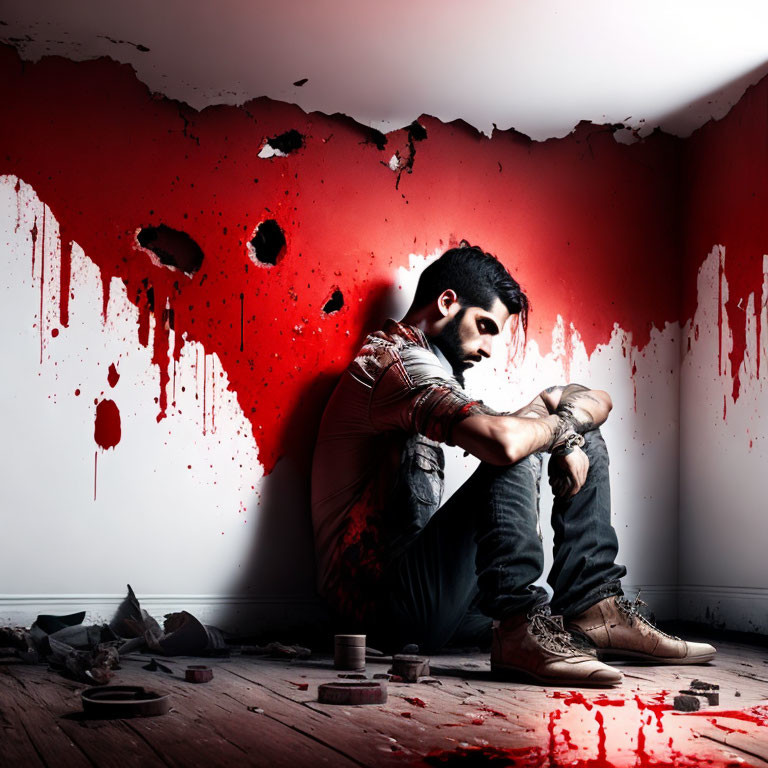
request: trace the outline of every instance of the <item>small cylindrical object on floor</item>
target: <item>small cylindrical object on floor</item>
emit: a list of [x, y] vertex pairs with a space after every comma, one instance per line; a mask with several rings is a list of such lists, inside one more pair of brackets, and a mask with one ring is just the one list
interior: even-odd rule
[[365, 670], [366, 635], [335, 635], [334, 652], [334, 666], [336, 669], [356, 671]]
[[318, 702], [332, 704], [352, 705], [367, 704], [381, 704], [387, 702], [387, 687], [384, 681], [367, 681], [363, 682], [356, 681], [352, 682], [338, 682], [322, 684], [318, 687]]
[[203, 665], [190, 665], [185, 670], [185, 679], [187, 682], [198, 683], [205, 683], [210, 682], [213, 678], [213, 671], [210, 667]]
[[421, 656], [406, 654], [396, 654], [393, 658], [392, 666], [390, 673], [401, 678], [406, 682], [417, 682], [420, 677], [426, 676], [430, 676], [429, 659]]

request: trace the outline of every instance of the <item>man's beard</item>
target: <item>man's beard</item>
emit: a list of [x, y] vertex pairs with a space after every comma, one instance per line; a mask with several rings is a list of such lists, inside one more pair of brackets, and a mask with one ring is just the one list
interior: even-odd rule
[[464, 386], [464, 371], [471, 367], [471, 363], [465, 359], [459, 332], [459, 326], [467, 308], [462, 306], [453, 318], [449, 321], [441, 332], [431, 340], [440, 350], [450, 364], [455, 377], [463, 388]]

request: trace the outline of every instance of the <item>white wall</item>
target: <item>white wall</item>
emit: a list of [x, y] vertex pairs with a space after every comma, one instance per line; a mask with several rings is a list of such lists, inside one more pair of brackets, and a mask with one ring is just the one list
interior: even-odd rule
[[728, 257], [724, 247], [715, 245], [697, 274], [697, 311], [685, 331], [681, 375], [680, 617], [742, 631], [768, 633], [768, 489], [765, 483], [768, 469], [768, 439], [767, 434], [768, 398], [768, 257], [763, 257], [764, 278], [761, 295], [750, 294], [743, 304], [747, 345], [738, 400], [733, 401], [733, 373], [728, 353], [733, 345], [725, 304], [728, 299], [728, 281], [720, 268]]
[[[60, 247], [57, 222], [28, 185], [22, 183], [17, 195], [13, 176], [0, 178], [0, 244], [2, 251], [0, 316], [4, 335], [4, 355], [0, 385], [0, 422], [3, 426], [0, 558], [0, 622], [29, 624], [37, 613], [89, 609], [95, 618], [107, 618], [129, 581], [148, 609], [158, 614], [186, 608], [209, 620], [223, 620], [235, 629], [249, 610], [254, 622], [283, 620], [287, 605], [306, 603], [312, 578], [285, 565], [286, 577], [263, 584], [242, 584], [264, 523], [262, 471], [254, 438], [218, 358], [195, 343], [186, 342], [175, 375], [175, 406], [159, 424], [154, 404], [160, 371], [151, 363], [152, 349], [138, 344], [136, 311], [119, 280], [112, 280], [106, 318], [102, 316], [102, 285], [99, 269], [76, 244], [73, 250], [69, 327], [58, 325]], [[111, 398], [120, 408], [123, 435], [116, 447], [103, 451], [94, 441], [95, 401]], [[296, 536], [290, 547], [293, 557], [311, 560], [309, 534]], [[121, 377], [113, 389], [106, 380], [109, 366], [114, 363]], [[34, 263], [31, 231], [36, 222], [38, 233]]]
[[[301, 607], [304, 621], [321, 613], [313, 595], [311, 542], [303, 483], [284, 462], [264, 480], [254, 438], [219, 361], [196, 344], [186, 343], [176, 371], [176, 405], [159, 424], [152, 404], [160, 374], [137, 337], [137, 313], [118, 280], [112, 282], [106, 318], [102, 317], [102, 286], [98, 268], [76, 244], [73, 253], [69, 327], [57, 325], [59, 244], [57, 223], [30, 186], [8, 177], [0, 178], [0, 244], [3, 251], [0, 306], [5, 350], [0, 387], [0, 421], [6, 430], [2, 456], [4, 481], [0, 486], [3, 529], [0, 544], [0, 622], [29, 624], [38, 613], [88, 609], [93, 620], [107, 618], [130, 582], [147, 609], [156, 614], [187, 608], [204, 620], [241, 632], [295, 622]], [[509, 352], [499, 343], [487, 372], [468, 377], [470, 389], [500, 409], [517, 408], [546, 386], [571, 379], [609, 390], [615, 409], [604, 431], [612, 455], [614, 516], [630, 588], [640, 587], [661, 616], [673, 616], [677, 565], [678, 327], [653, 332], [648, 347], [639, 351], [625, 332], [616, 327], [609, 343], [588, 356], [576, 329], [557, 325], [552, 331], [553, 351], [544, 354], [530, 341], [522, 364], [509, 368]], [[94, 443], [95, 401], [112, 398], [122, 413], [122, 438], [115, 448], [103, 450]], [[403, 312], [425, 258], [413, 255], [410, 268], [392, 276], [405, 289], [396, 292]], [[453, 489], [472, 468], [456, 451], [450, 462]], [[121, 377], [114, 389], [106, 382], [109, 365], [115, 364]], [[31, 231], [36, 221], [39, 232], [34, 262]], [[545, 482], [543, 509], [548, 509], [552, 499]], [[211, 429], [210, 409], [215, 401], [216, 429]], [[545, 545], [551, 550], [551, 536], [545, 525]]]

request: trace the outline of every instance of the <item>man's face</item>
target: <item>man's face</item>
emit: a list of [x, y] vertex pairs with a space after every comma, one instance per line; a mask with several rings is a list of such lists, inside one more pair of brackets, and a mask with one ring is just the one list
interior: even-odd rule
[[466, 370], [476, 363], [490, 356], [494, 337], [499, 334], [510, 313], [499, 299], [496, 297], [489, 311], [475, 306], [462, 306], [456, 303], [457, 307], [440, 333], [432, 338], [432, 342], [439, 348], [451, 365], [455, 376], [463, 385], [463, 375]]

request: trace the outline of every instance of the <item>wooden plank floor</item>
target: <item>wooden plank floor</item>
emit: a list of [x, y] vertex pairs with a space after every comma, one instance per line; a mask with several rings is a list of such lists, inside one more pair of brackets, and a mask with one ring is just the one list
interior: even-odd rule
[[[138, 655], [124, 659], [113, 683], [138, 685], [172, 694], [172, 712], [162, 717], [118, 720], [90, 720], [82, 717], [79, 694], [86, 686], [68, 680], [42, 666], [29, 666], [5, 660], [0, 665], [0, 767], [9, 766], [179, 766], [359, 766], [476, 765], [575, 766], [579, 768], [606, 768], [610, 766], [768, 766], [768, 657], [763, 649], [722, 641], [716, 663], [702, 667], [657, 667], [624, 664], [625, 680], [621, 686], [610, 690], [548, 688], [492, 680], [486, 655], [432, 657], [432, 670], [440, 684], [389, 684], [389, 700], [385, 705], [349, 707], [318, 704], [317, 684], [338, 678], [328, 657], [299, 662], [279, 662], [238, 655], [228, 659], [162, 659], [175, 670], [174, 676], [142, 669], [150, 658]], [[721, 705], [694, 715], [675, 713], [662, 706], [696, 677], [721, 685]], [[197, 686], [183, 681], [183, 668], [194, 662], [214, 666], [214, 681]], [[367, 675], [387, 671], [388, 663], [368, 664]]]

